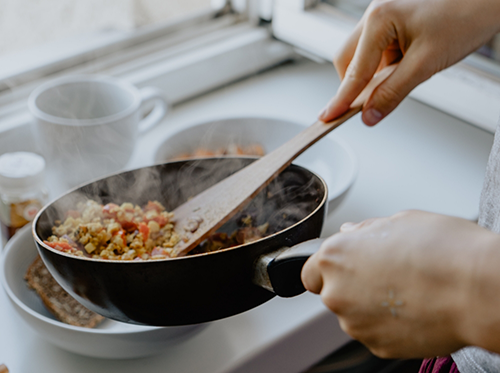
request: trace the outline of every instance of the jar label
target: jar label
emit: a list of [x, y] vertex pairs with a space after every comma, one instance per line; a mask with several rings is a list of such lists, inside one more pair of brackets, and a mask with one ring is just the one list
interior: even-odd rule
[[42, 206], [40, 202], [36, 199], [32, 199], [23, 202], [15, 203], [11, 204], [10, 219], [10, 226], [14, 228], [19, 228], [32, 221]]
[[32, 221], [35, 217], [39, 211], [40, 208], [38, 204], [30, 204], [26, 206], [23, 211], [23, 217], [28, 221]]

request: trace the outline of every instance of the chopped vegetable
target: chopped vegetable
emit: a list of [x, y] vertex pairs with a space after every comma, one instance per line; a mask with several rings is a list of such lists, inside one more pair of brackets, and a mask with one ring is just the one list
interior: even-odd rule
[[44, 243], [53, 248], [58, 250], [68, 252], [72, 250], [73, 248], [69, 243], [65, 242], [58, 242], [60, 241], [52, 242], [44, 241]]

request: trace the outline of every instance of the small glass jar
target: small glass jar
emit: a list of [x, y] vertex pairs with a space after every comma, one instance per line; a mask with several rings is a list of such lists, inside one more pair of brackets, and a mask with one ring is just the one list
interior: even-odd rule
[[13, 153], [6, 153], [0, 156], [0, 225], [2, 236], [2, 246], [22, 227], [32, 221], [40, 209], [46, 202], [48, 197], [48, 193], [44, 183], [45, 160], [40, 156], [36, 154], [27, 152], [15, 152]]

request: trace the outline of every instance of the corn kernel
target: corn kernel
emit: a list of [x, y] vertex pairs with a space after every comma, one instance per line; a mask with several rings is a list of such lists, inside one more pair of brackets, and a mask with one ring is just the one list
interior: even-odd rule
[[85, 245], [85, 249], [89, 254], [93, 252], [97, 248], [91, 243], [87, 243], [89, 244]]
[[151, 233], [155, 233], [159, 232], [160, 228], [159, 224], [155, 221], [152, 220], [148, 222], [148, 226], [149, 228]]

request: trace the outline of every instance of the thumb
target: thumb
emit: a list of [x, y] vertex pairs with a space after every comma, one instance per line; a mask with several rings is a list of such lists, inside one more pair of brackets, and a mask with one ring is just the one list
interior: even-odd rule
[[391, 75], [375, 89], [363, 108], [363, 113], [362, 118], [364, 123], [369, 126], [373, 126], [393, 111], [410, 92], [419, 84], [428, 79], [433, 75], [432, 71], [428, 66], [430, 65], [429, 60], [424, 59], [409, 50]]

